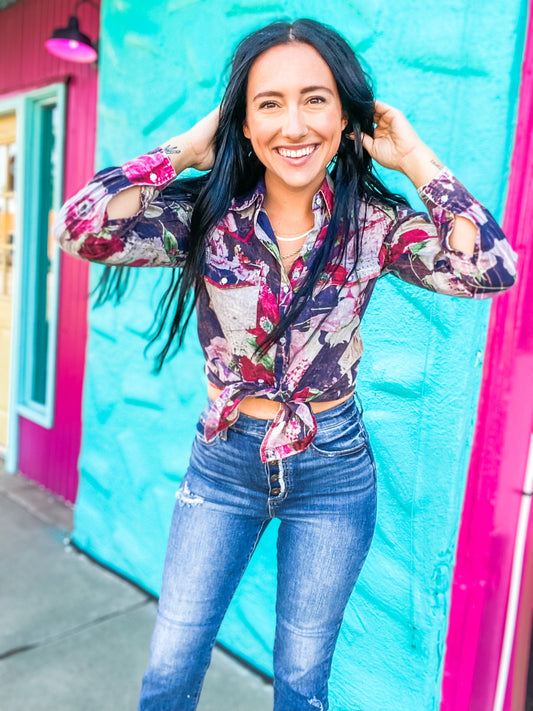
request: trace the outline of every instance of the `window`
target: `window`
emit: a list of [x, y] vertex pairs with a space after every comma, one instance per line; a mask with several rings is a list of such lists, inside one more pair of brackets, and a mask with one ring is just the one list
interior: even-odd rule
[[21, 230], [20, 253], [20, 361], [18, 413], [46, 427], [51, 427], [53, 423], [58, 294], [59, 290], [59, 252], [50, 232], [55, 213], [61, 204], [62, 183], [64, 99], [64, 87], [59, 85], [26, 95], [24, 102], [24, 129], [23, 134], [24, 172], [20, 219]]

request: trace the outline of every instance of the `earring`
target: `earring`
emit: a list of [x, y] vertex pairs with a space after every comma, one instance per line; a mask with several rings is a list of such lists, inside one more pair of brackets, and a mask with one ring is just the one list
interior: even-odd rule
[[245, 149], [247, 153], [247, 157], [250, 158], [255, 155], [254, 154], [254, 153], [252, 145], [251, 140], [245, 136], [244, 137], [244, 143]]

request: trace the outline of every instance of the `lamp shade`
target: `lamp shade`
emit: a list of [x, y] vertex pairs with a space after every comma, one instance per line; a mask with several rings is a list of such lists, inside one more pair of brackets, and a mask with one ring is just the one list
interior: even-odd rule
[[90, 38], [79, 30], [79, 24], [76, 16], [71, 16], [67, 28], [59, 28], [53, 31], [52, 36], [46, 41], [45, 46], [50, 53], [60, 58], [81, 63], [87, 63], [95, 61], [97, 57], [97, 53], [92, 44]]

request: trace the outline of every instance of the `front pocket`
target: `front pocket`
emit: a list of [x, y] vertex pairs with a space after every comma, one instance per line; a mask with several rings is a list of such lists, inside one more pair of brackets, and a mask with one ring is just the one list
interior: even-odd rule
[[310, 446], [315, 452], [321, 456], [328, 457], [345, 456], [354, 454], [364, 449], [367, 445], [366, 431], [358, 418], [353, 418], [329, 430], [318, 430], [317, 434]]

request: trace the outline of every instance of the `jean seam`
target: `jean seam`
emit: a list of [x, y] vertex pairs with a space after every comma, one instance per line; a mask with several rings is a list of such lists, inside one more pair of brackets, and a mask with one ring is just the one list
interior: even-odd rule
[[203, 445], [209, 447], [211, 447], [217, 443], [220, 439], [220, 437], [218, 433], [212, 440], [208, 441], [198, 433], [197, 433], [196, 437], [199, 442]]
[[228, 429], [234, 432], [257, 438], [260, 442], [263, 438], [263, 433], [255, 431], [251, 431], [243, 427], [235, 425], [231, 425]]
[[352, 448], [333, 451], [329, 451], [323, 450], [318, 447], [312, 442], [310, 446], [315, 453], [319, 456], [326, 458], [331, 458], [354, 455], [364, 450], [367, 446], [366, 441]]
[[362, 430], [363, 422], [360, 413], [355, 406], [353, 413], [352, 411], [349, 416], [344, 419], [339, 421], [337, 420], [333, 423], [329, 425], [327, 424], [318, 423], [319, 431], [329, 431], [337, 428], [341, 429], [348, 423], [355, 421], [357, 421]]

